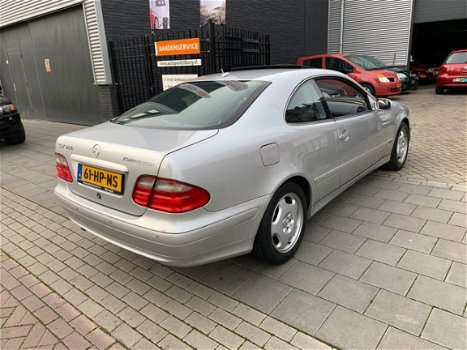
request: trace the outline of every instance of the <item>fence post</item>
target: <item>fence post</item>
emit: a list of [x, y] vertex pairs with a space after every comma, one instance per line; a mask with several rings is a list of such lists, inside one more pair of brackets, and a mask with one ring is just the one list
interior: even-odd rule
[[150, 34], [145, 36], [145, 38], [144, 42], [145, 48], [146, 64], [147, 74], [149, 77], [149, 81], [150, 86], [149, 88], [151, 96], [155, 94], [154, 69], [153, 62], [151, 53], [152, 51], [151, 47], [154, 45], [154, 39], [152, 34]]
[[209, 58], [210, 70], [210, 74], [217, 73], [216, 56], [217, 55], [216, 48], [216, 44], [215, 35], [216, 37], [215, 30], [215, 25], [213, 21], [209, 20], [208, 24], [209, 28]]
[[270, 65], [270, 35], [268, 34], [265, 39], [266, 39], [267, 47], [266, 61], [266, 65]]
[[108, 43], [108, 47], [110, 54], [111, 59], [110, 62], [110, 66], [115, 87], [117, 95], [119, 113], [123, 113], [123, 98], [120, 84], [120, 80], [119, 71], [120, 67], [117, 67], [117, 60], [116, 45], [114, 41], [109, 41]]

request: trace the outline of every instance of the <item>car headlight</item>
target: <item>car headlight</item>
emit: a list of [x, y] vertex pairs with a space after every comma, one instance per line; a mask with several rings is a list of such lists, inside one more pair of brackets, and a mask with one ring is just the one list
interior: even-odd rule
[[6, 105], [0, 106], [0, 113], [7, 113], [12, 112], [16, 110], [16, 106], [15, 108], [14, 104], [8, 104], [10, 105]]
[[377, 76], [379, 81], [383, 83], [388, 83], [390, 82], [388, 78], [386, 76], [382, 75], [379, 75]]
[[397, 73], [398, 78], [401, 80], [406, 80], [407, 78], [407, 76], [405, 74], [401, 73]]

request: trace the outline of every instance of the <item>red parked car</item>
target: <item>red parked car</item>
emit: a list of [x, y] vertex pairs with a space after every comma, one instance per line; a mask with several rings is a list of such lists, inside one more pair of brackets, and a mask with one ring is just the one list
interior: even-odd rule
[[450, 89], [455, 88], [467, 88], [467, 49], [462, 49], [460, 50], [455, 50], [450, 53], [444, 62], [439, 69], [436, 84], [436, 94], [443, 94], [446, 88]]
[[361, 84], [364, 89], [375, 96], [387, 96], [400, 94], [402, 85], [396, 73], [388, 70], [380, 69], [373, 61], [362, 55], [344, 54], [322, 54], [297, 58], [297, 64], [317, 68], [322, 68], [336, 70], [346, 74], [356, 81]]

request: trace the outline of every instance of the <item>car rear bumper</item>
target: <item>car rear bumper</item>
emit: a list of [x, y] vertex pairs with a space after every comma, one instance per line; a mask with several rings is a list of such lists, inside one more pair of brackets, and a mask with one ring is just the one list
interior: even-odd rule
[[457, 79], [464, 78], [462, 79], [467, 79], [467, 77], [463, 76], [438, 76], [436, 83], [437, 88], [466, 88], [467, 86], [467, 82], [454, 82], [454, 79], [459, 78]]
[[[247, 253], [252, 250], [255, 235], [264, 212], [269, 202], [269, 196], [265, 196], [222, 211], [220, 216], [218, 211], [210, 224], [181, 233], [172, 233], [153, 230], [150, 225], [142, 226], [137, 225], [138, 217], [132, 220], [127, 219], [125, 214], [118, 218], [114, 215], [106, 215], [93, 209], [91, 202], [72, 193], [64, 186], [57, 185], [54, 192], [71, 220], [83, 229], [103, 239], [123, 248], [152, 259], [164, 264], [174, 266], [195, 266]], [[203, 210], [208, 217], [213, 213]], [[176, 214], [173, 220], [177, 220]]]

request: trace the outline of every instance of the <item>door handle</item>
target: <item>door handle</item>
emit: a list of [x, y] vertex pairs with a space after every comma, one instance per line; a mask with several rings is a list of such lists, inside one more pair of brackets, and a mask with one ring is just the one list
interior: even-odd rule
[[339, 139], [345, 142], [347, 142], [349, 140], [351, 133], [351, 132], [345, 129], [339, 134]]

